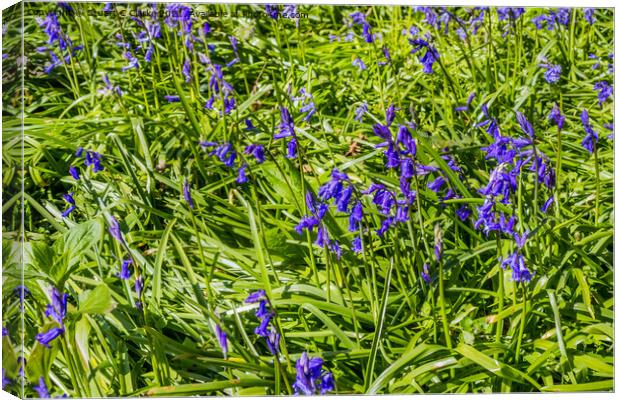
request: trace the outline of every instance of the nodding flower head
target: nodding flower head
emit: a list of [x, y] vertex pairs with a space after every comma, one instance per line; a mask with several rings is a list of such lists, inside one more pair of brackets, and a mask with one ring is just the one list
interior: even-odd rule
[[124, 242], [120, 225], [118, 221], [117, 221], [115, 217], [111, 216], [109, 219], [109, 233], [121, 244], [125, 243]]
[[225, 359], [228, 352], [228, 348], [227, 335], [221, 328], [220, 325], [216, 324], [215, 329], [217, 337], [219, 343]]
[[127, 280], [131, 277], [131, 271], [129, 267], [129, 265], [133, 263], [133, 259], [124, 259], [121, 265], [121, 270], [118, 276], [120, 279]]
[[195, 208], [194, 207], [194, 202], [192, 198], [190, 189], [191, 189], [190, 183], [188, 182], [187, 178], [184, 178], [183, 187], [183, 195], [185, 200], [188, 204], [191, 209]]
[[316, 395], [318, 391], [321, 394], [334, 390], [334, 382], [332, 374], [323, 370], [323, 360], [319, 357], [312, 358], [308, 357], [307, 353], [304, 351], [296, 363], [296, 379], [293, 385], [296, 395], [302, 394], [305, 395]]
[[555, 103], [548, 117], [548, 120], [558, 126], [558, 129], [562, 129], [564, 125], [565, 120], [565, 116], [561, 114], [561, 111], [557, 103]]

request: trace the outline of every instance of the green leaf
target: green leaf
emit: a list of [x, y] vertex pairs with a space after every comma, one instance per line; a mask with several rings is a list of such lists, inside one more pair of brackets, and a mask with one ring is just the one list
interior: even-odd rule
[[116, 304], [112, 298], [110, 290], [105, 284], [101, 284], [91, 291], [85, 292], [81, 297], [80, 302], [80, 306], [77, 312], [79, 314], [103, 314], [111, 312], [115, 308]]

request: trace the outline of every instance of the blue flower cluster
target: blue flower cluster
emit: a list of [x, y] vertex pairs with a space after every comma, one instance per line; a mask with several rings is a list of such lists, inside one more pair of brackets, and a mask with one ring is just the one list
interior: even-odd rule
[[59, 292], [56, 288], [52, 288], [51, 294], [51, 304], [48, 304], [45, 311], [45, 316], [56, 322], [58, 326], [51, 328], [47, 332], [38, 333], [36, 336], [36, 340], [44, 346], [50, 348], [50, 342], [57, 338], [65, 332], [64, 320], [66, 315], [67, 307], [67, 294]]
[[296, 379], [293, 385], [294, 390], [296, 395], [302, 394], [307, 395], [325, 394], [335, 389], [335, 384], [333, 376], [331, 372], [327, 372], [323, 370], [323, 359], [319, 357], [310, 358], [304, 351], [296, 362]]
[[259, 326], [256, 327], [254, 332], [265, 339], [267, 346], [272, 355], [277, 356], [279, 351], [280, 334], [277, 331], [271, 321], [275, 314], [270, 308], [269, 301], [264, 290], [259, 290], [252, 293], [245, 300], [246, 303], [259, 303], [258, 308], [255, 314], [257, 318], [259, 318], [260, 322]]

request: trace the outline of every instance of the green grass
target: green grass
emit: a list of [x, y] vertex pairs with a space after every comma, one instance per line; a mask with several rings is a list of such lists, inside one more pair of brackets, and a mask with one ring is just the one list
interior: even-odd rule
[[[536, 30], [530, 19], [549, 10], [530, 8], [517, 21], [499, 21], [495, 8], [487, 12], [477, 34], [459, 40], [454, 19], [448, 34], [425, 23], [423, 14], [406, 7], [361, 7], [299, 6], [309, 16], [298, 21], [266, 18], [211, 18], [207, 42], [216, 46], [212, 62], [224, 65], [235, 57], [227, 36], [238, 37], [240, 62], [222, 71], [234, 88], [237, 107], [228, 115], [205, 109], [211, 74], [164, 23], [151, 64], [139, 57], [140, 69], [121, 70], [127, 63], [114, 35], [140, 31], [136, 21], [118, 16], [59, 15], [63, 32], [85, 48], [47, 75], [44, 70], [50, 55], [34, 51], [48, 39], [34, 18], [35, 11], [59, 10], [54, 4], [28, 3], [5, 11], [3, 94], [3, 328], [3, 369], [12, 383], [5, 390], [26, 397], [37, 396], [33, 387], [43, 375], [51, 394], [75, 397], [227, 395], [291, 395], [297, 358], [305, 351], [324, 360], [324, 368], [334, 374], [337, 394], [446, 393], [613, 391], [614, 304], [613, 299], [613, 141], [604, 125], [613, 121], [613, 97], [599, 106], [593, 83], [614, 79], [607, 69], [613, 47], [613, 10], [597, 9], [593, 26], [586, 23], [582, 9], [574, 9], [568, 26]], [[419, 192], [408, 222], [394, 226], [381, 238], [375, 234], [383, 218], [369, 196], [364, 196], [364, 253], [353, 254], [347, 216], [332, 207], [323, 222], [344, 250], [340, 259], [314, 243], [317, 233], [298, 235], [294, 228], [308, 211], [303, 197], [328, 182], [333, 168], [346, 172], [359, 191], [376, 182], [399, 191], [399, 171], [385, 168], [385, 158], [371, 125], [384, 122], [388, 105], [399, 107], [394, 125], [415, 121], [419, 162], [437, 167], [460, 198], [444, 202], [426, 186], [436, 175], [418, 177], [412, 188]], [[515, 249], [513, 241], [474, 229], [484, 197], [479, 193], [496, 164], [481, 150], [493, 140], [479, 127], [484, 103], [506, 136], [523, 137], [514, 113], [523, 112], [536, 130], [536, 150], [547, 155], [556, 171], [556, 189], [548, 190], [528, 171], [520, 176], [513, 203], [497, 207], [518, 216], [518, 232], [531, 231], [524, 254], [533, 278], [528, 284], [514, 282], [497, 260]], [[243, 303], [249, 293], [264, 288], [275, 312], [274, 327], [281, 333], [280, 354], [276, 359], [254, 332], [256, 304]], [[65, 333], [47, 349], [35, 340], [36, 334], [56, 325], [44, 316], [51, 286], [69, 294]], [[230, 141], [249, 166], [247, 184], [235, 183], [237, 174], [199, 148], [199, 141]], [[427, 75], [402, 30], [413, 26], [430, 33], [441, 58]], [[286, 139], [273, 140], [280, 121], [280, 105], [290, 108], [300, 145], [297, 158], [286, 159]], [[357, 25], [349, 29], [343, 21], [360, 9], [381, 38], [366, 44]], [[585, 107], [600, 138], [593, 156], [580, 145], [585, 133], [579, 116]], [[303, 88], [312, 95], [318, 112], [307, 123], [290, 97]], [[23, 132], [20, 116], [21, 82], [16, 62], [20, 49], [21, 7], [24, 7], [24, 50], [28, 60], [23, 82]], [[79, 146], [102, 153], [104, 170], [96, 174], [74, 155]], [[541, 56], [562, 67], [561, 80], [553, 85], [544, 80]], [[258, 164], [242, 152], [253, 141], [265, 145], [266, 162]], [[264, 10], [259, 6], [192, 5], [196, 11]], [[121, 97], [100, 95], [102, 72], [125, 93]], [[561, 132], [546, 119], [555, 102], [567, 119]], [[110, 215], [119, 220], [126, 244], [120, 245], [108, 232]], [[73, 191], [78, 209], [67, 218], [60, 217], [66, 205], [60, 195]], [[216, 323], [228, 334], [229, 352], [224, 358], [216, 337]], [[118, 279], [122, 259], [134, 259], [131, 280]], [[21, 314], [19, 299], [12, 290], [23, 281], [30, 292]], [[186, 84], [180, 69], [186, 57], [193, 59], [192, 82]], [[183, 178], [189, 178], [195, 209], [190, 209], [183, 198]], [[370, 107], [362, 122], [354, 121], [355, 108], [365, 100]], [[474, 214], [463, 222], [454, 213], [463, 204], [469, 204]], [[330, 33], [343, 36], [352, 29], [357, 34], [352, 42], [328, 40]], [[477, 94], [468, 112], [455, 112], [473, 90]], [[463, 173], [453, 172], [441, 156], [453, 155]], [[388, 46], [393, 62], [382, 67], [381, 45]], [[441, 235], [444, 257], [436, 263], [433, 248]], [[104, 4], [71, 4], [76, 10], [100, 10]], [[140, 299], [132, 286], [138, 274], [145, 280]], [[551, 194], [556, 200], [546, 214], [538, 209]], [[68, 173], [70, 165], [78, 167], [83, 179], [75, 182]], [[18, 378], [19, 355], [26, 360], [25, 379]], [[434, 281], [427, 285], [421, 276], [425, 262]], [[362, 72], [350, 63], [359, 56], [368, 68]], [[245, 131], [245, 119], [250, 117], [258, 130]], [[466, 8], [448, 10], [467, 21]], [[181, 102], [167, 103], [163, 95], [179, 95]], [[193, 26], [196, 35], [206, 18], [198, 17]], [[196, 51], [208, 53], [197, 41]]]

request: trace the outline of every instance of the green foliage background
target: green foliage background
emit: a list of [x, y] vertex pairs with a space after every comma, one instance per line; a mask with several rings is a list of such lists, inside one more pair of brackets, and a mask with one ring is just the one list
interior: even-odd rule
[[[336, 393], [433, 393], [609, 390], [613, 389], [613, 143], [603, 125], [613, 121], [613, 99], [599, 106], [593, 83], [614, 77], [605, 73], [613, 47], [613, 11], [598, 9], [591, 27], [576, 8], [567, 27], [535, 30], [530, 18], [549, 10], [531, 8], [517, 21], [498, 21], [494, 8], [488, 11], [477, 35], [461, 41], [452, 29], [446, 34], [425, 24], [423, 14], [406, 7], [299, 6], [309, 16], [298, 21], [266, 18], [212, 18], [208, 42], [217, 46], [213, 61], [224, 64], [234, 58], [227, 36], [237, 36], [241, 62], [225, 69], [225, 78], [236, 88], [237, 109], [227, 117], [204, 109], [209, 75], [196, 61], [193, 82], [185, 85], [180, 71], [185, 52], [181, 40], [163, 26], [154, 63], [141, 62], [139, 70], [120, 71], [126, 63], [113, 35], [137, 29], [135, 21], [117, 16], [89, 16], [87, 10], [100, 10], [103, 4], [71, 4], [85, 13], [58, 17], [67, 35], [85, 47], [71, 62], [47, 74], [42, 71], [49, 57], [34, 50], [47, 40], [35, 19], [37, 11], [59, 10], [53, 3], [27, 3], [4, 12], [3, 63], [3, 324], [10, 332], [3, 340], [5, 376], [18, 383], [19, 355], [26, 359], [24, 391], [15, 382], [6, 389], [30, 398], [41, 375], [54, 395], [89, 397], [148, 395], [242, 395], [291, 394], [295, 362], [303, 351], [322, 358], [336, 379]], [[397, 122], [415, 118], [420, 161], [440, 167], [461, 199], [442, 203], [422, 180], [413, 222], [396, 228], [383, 238], [368, 234], [364, 257], [351, 253], [346, 214], [330, 212], [327, 226], [344, 247], [341, 261], [312, 244], [315, 237], [297, 234], [294, 228], [305, 213], [304, 195], [327, 181], [333, 167], [345, 171], [360, 188], [377, 181], [398, 189], [398, 176], [384, 168], [384, 156], [371, 129], [392, 102], [401, 109]], [[537, 145], [557, 166], [558, 191], [534, 195], [534, 175], [525, 175], [519, 186], [520, 228], [531, 230], [526, 260], [535, 277], [528, 285], [516, 285], [497, 260], [511, 249], [510, 241], [486, 237], [472, 227], [483, 196], [476, 191], [487, 183], [492, 167], [480, 149], [492, 139], [474, 123], [481, 121], [481, 104], [487, 104], [506, 135], [521, 136], [514, 112], [522, 111], [534, 125]], [[255, 141], [266, 145], [267, 162], [250, 165], [248, 185], [235, 184], [236, 174], [198, 148], [198, 140], [232, 141], [237, 148]], [[277, 327], [283, 333], [282, 354], [277, 364], [255, 332], [254, 306], [242, 303], [249, 292], [265, 288], [277, 314]], [[67, 332], [47, 350], [35, 341], [35, 335], [51, 325], [44, 312], [52, 285], [70, 293]], [[346, 35], [346, 17], [355, 10], [363, 11], [392, 54], [393, 63], [383, 67], [380, 43], [364, 43], [358, 26], [354, 42], [329, 41], [329, 34]], [[441, 57], [433, 75], [426, 75], [402, 31], [413, 25], [430, 32]], [[292, 108], [304, 157], [298, 161], [285, 158], [286, 146], [272, 138], [279, 122], [279, 104]], [[131, 256], [145, 281], [142, 312], [134, 307], [133, 287], [116, 276], [125, 256]], [[289, 86], [295, 95], [301, 87], [312, 93], [318, 112], [307, 124], [288, 97]], [[585, 134], [578, 116], [585, 107], [600, 138], [596, 160], [579, 145]], [[79, 146], [103, 153], [105, 171], [89, 174], [74, 154]], [[543, 80], [542, 57], [562, 66], [561, 81], [551, 86]], [[120, 221], [128, 246], [121, 247], [106, 231], [111, 214]], [[20, 7], [24, 7], [23, 137], [21, 120]], [[546, 117], [556, 101], [568, 118], [560, 134]], [[436, 225], [443, 232], [444, 262], [438, 266], [432, 254]], [[100, 95], [102, 72], [125, 93], [122, 97]], [[215, 335], [216, 322], [228, 333], [231, 351], [224, 359]], [[62, 219], [63, 193], [74, 191], [78, 211]], [[462, 181], [449, 170], [439, 155], [452, 153], [464, 171]], [[194, 10], [262, 10], [261, 6], [193, 5]], [[182, 196], [183, 177], [189, 177], [196, 209], [189, 209]], [[24, 302], [22, 330], [19, 299], [13, 290], [23, 281], [31, 293]], [[464, 202], [471, 205], [475, 215], [463, 223], [453, 213]], [[379, 215], [366, 198], [367, 223], [372, 231], [378, 227]], [[364, 100], [370, 109], [362, 124], [353, 120], [354, 110]], [[477, 96], [469, 112], [453, 111], [475, 89]], [[434, 280], [429, 286], [420, 277], [423, 263], [429, 263]], [[67, 173], [70, 165], [80, 166], [84, 178], [77, 184]], [[547, 215], [537, 210], [551, 193], [557, 200]], [[247, 116], [257, 125], [258, 133], [244, 131]], [[180, 94], [182, 103], [166, 103], [163, 95]], [[363, 72], [350, 63], [361, 57], [369, 68]], [[465, 19], [469, 9], [457, 8], [449, 11]], [[605, 62], [597, 70], [590, 52]], [[18, 241], [24, 233], [24, 259]]]

